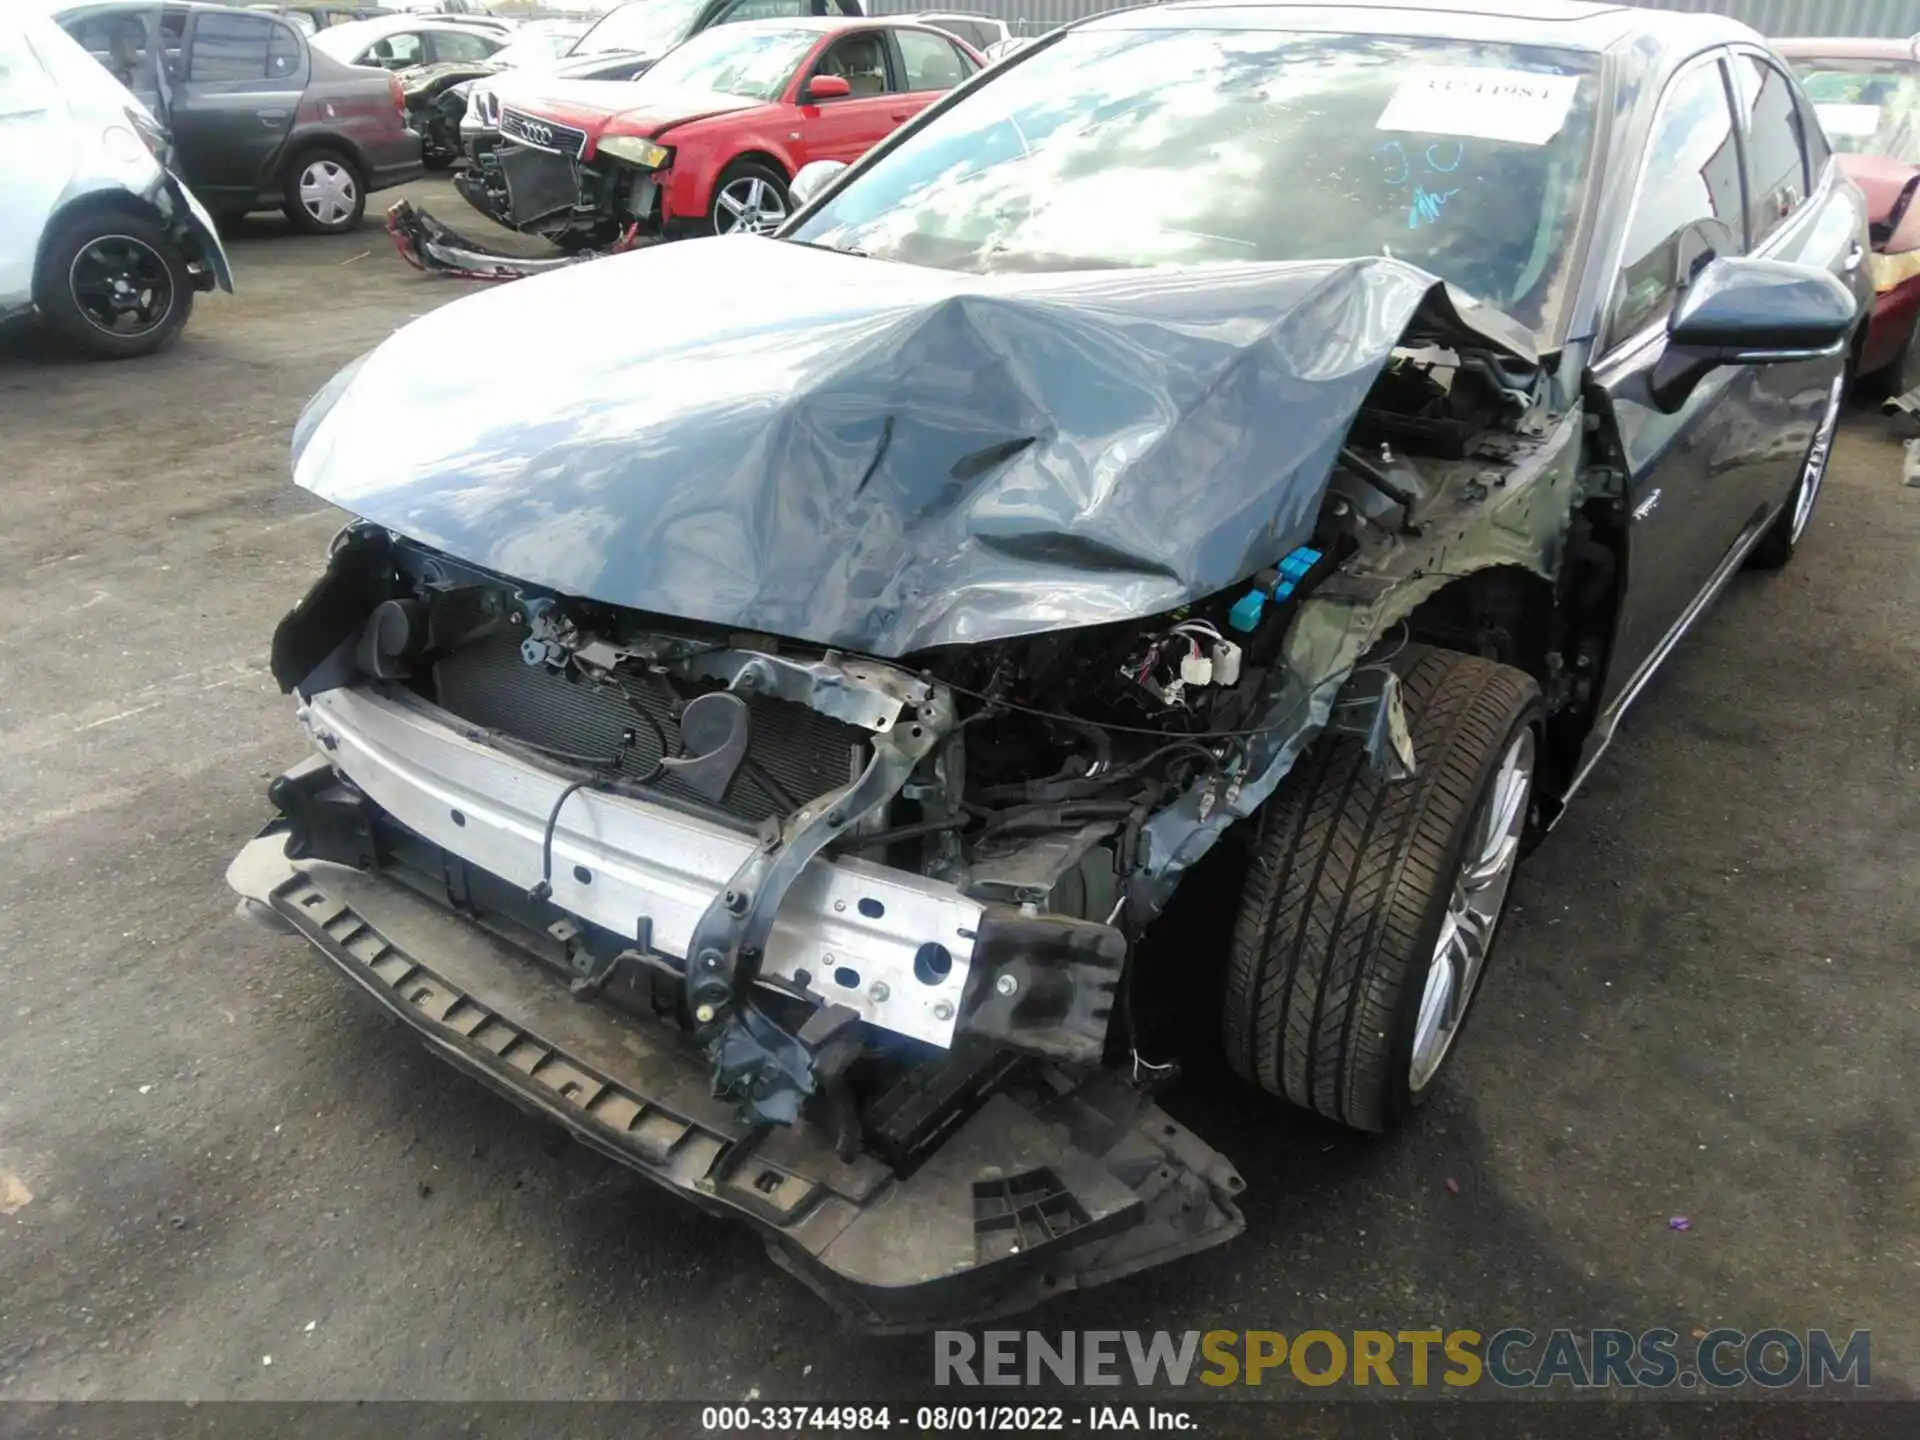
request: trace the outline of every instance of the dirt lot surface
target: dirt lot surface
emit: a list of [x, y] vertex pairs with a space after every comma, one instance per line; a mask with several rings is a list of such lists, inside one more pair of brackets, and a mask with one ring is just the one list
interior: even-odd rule
[[[296, 239], [263, 220], [233, 247], [241, 294], [204, 299], [180, 346], [155, 361], [110, 367], [45, 356], [30, 339], [0, 342], [0, 744], [0, 1397], [769, 1397], [834, 1401], [922, 1394], [932, 1375], [928, 1341], [856, 1337], [764, 1257], [757, 1240], [564, 1143], [427, 1056], [293, 941], [235, 919], [221, 871], [266, 815], [265, 782], [304, 751], [264, 665], [271, 626], [313, 577], [338, 516], [290, 486], [286, 443], [299, 406], [336, 368], [466, 288], [405, 269], [378, 228], [336, 240]], [[1027, 1322], [1039, 1329], [1594, 1326], [1871, 1328], [1876, 1390], [1920, 1384], [1920, 842], [1920, 489], [1902, 489], [1891, 422], [1852, 413], [1803, 552], [1782, 576], [1741, 578], [1641, 701], [1575, 811], [1522, 872], [1504, 948], [1458, 1067], [1423, 1123], [1389, 1144], [1282, 1117], [1226, 1080], [1193, 1082], [1169, 1103], [1238, 1162], [1248, 1181], [1246, 1236], [1196, 1260], [1049, 1307]], [[450, 368], [542, 357], [448, 355]], [[445, 187], [423, 186], [430, 205], [460, 215]]]

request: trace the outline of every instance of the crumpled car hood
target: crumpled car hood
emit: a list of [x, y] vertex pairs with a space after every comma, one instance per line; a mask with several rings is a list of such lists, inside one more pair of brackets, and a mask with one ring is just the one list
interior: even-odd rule
[[682, 123], [766, 107], [764, 101], [709, 91], [638, 91], [633, 81], [576, 80], [563, 81], [537, 76], [517, 84], [510, 92], [503, 92], [503, 103], [524, 114], [577, 127], [596, 139], [608, 131], [624, 135], [655, 136]]
[[885, 656], [1160, 613], [1222, 590], [1276, 560], [1309, 537], [1337, 449], [1376, 374], [1405, 335], [1477, 344], [1532, 362], [1529, 332], [1393, 259], [986, 276], [886, 263], [781, 241], [730, 237], [673, 244], [557, 271], [460, 301], [414, 322], [328, 384], [303, 413], [293, 441], [297, 483], [337, 505], [452, 556], [562, 594]]

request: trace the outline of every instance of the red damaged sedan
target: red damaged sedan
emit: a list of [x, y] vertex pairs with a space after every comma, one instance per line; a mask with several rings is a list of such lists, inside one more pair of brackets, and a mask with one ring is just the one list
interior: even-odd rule
[[1877, 298], [1855, 360], [1857, 375], [1881, 392], [1898, 395], [1920, 385], [1920, 202], [1920, 43], [1912, 40], [1839, 38], [1783, 40], [1776, 47], [1796, 69], [1842, 168], [1866, 196], [1873, 253], [1869, 259]]
[[469, 203], [500, 224], [575, 249], [597, 249], [633, 233], [664, 235], [769, 232], [789, 213], [788, 181], [813, 160], [850, 161], [982, 67], [983, 60], [961, 41], [926, 25], [880, 20], [821, 18], [745, 22], [707, 30], [675, 48], [638, 80], [622, 82], [528, 80], [520, 91], [501, 94], [500, 145], [491, 162], [456, 181]]

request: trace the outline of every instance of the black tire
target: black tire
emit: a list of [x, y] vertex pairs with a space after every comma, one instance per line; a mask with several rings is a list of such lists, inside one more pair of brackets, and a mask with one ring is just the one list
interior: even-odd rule
[[[1915, 324], [1899, 354], [1876, 371], [1859, 377], [1859, 390], [1863, 397], [1878, 400], [1895, 398], [1920, 385], [1920, 324]], [[1854, 358], [1857, 362], [1860, 347], [1864, 340], [1864, 326], [1855, 347]]]
[[[193, 309], [193, 279], [184, 253], [156, 220], [126, 210], [100, 210], [70, 218], [47, 238], [36, 272], [35, 303], [49, 331], [66, 344], [100, 358], [123, 359], [152, 354], [175, 341]], [[131, 298], [148, 314], [112, 308], [127, 301], [126, 294], [94, 290], [90, 273], [102, 270], [133, 274]], [[167, 293], [162, 297], [143, 282], [163, 280]], [[137, 273], [120, 269], [115, 262], [125, 259], [141, 267]]]
[[[1507, 888], [1498, 893], [1485, 947], [1433, 1070], [1416, 1090], [1411, 1071], [1420, 1007], [1470, 837], [1476, 834], [1508, 751], [1534, 756], [1542, 707], [1538, 685], [1521, 670], [1460, 653], [1410, 644], [1388, 662], [1398, 678], [1417, 765], [1414, 777], [1395, 782], [1376, 775], [1358, 738], [1328, 734], [1302, 757], [1260, 814], [1230, 951], [1223, 1002], [1223, 1040], [1228, 1061], [1236, 1071], [1274, 1096], [1359, 1130], [1379, 1133], [1400, 1124], [1428, 1096], [1453, 1052], [1497, 939]], [[1519, 798], [1521, 835], [1530, 824], [1531, 787]]]
[[[283, 182], [283, 211], [294, 228], [313, 234], [342, 234], [359, 226], [367, 205], [367, 181], [353, 158], [336, 149], [320, 148], [301, 152], [288, 165]], [[322, 190], [322, 198], [303, 197], [303, 187], [309, 178], [326, 187], [344, 184], [351, 194]]]
[[1895, 398], [1920, 385], [1920, 322], [1913, 327], [1899, 358], [1884, 370], [1888, 398]]
[[1770, 527], [1746, 557], [1746, 567], [1773, 572], [1786, 566], [1794, 555], [1817, 500], [1831, 457], [1831, 451], [1848, 381], [1844, 375], [1835, 384], [1825, 412], [1807, 454], [1797, 472], [1794, 485]]
[[734, 233], [737, 218], [727, 208], [726, 202], [731, 186], [748, 186], [757, 181], [777, 205], [779, 221], [790, 215], [793, 209], [786, 178], [778, 171], [758, 161], [740, 160], [728, 166], [715, 182], [707, 216], [707, 231], [712, 234]]

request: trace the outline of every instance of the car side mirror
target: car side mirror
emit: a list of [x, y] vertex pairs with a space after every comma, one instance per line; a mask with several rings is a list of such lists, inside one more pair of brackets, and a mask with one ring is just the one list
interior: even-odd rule
[[1853, 292], [1828, 270], [1798, 263], [1737, 256], [1712, 259], [1685, 290], [1669, 318], [1667, 344], [1650, 377], [1652, 398], [1662, 413], [1675, 413], [1712, 369], [1723, 365], [1788, 363], [1837, 356], [1844, 351], [1858, 315]]
[[812, 77], [807, 84], [805, 98], [809, 103], [845, 98], [851, 95], [850, 81], [841, 76], [823, 74]]
[[845, 162], [832, 160], [817, 160], [804, 165], [794, 176], [788, 187], [790, 200], [795, 209], [808, 204], [828, 186], [848, 166]]

